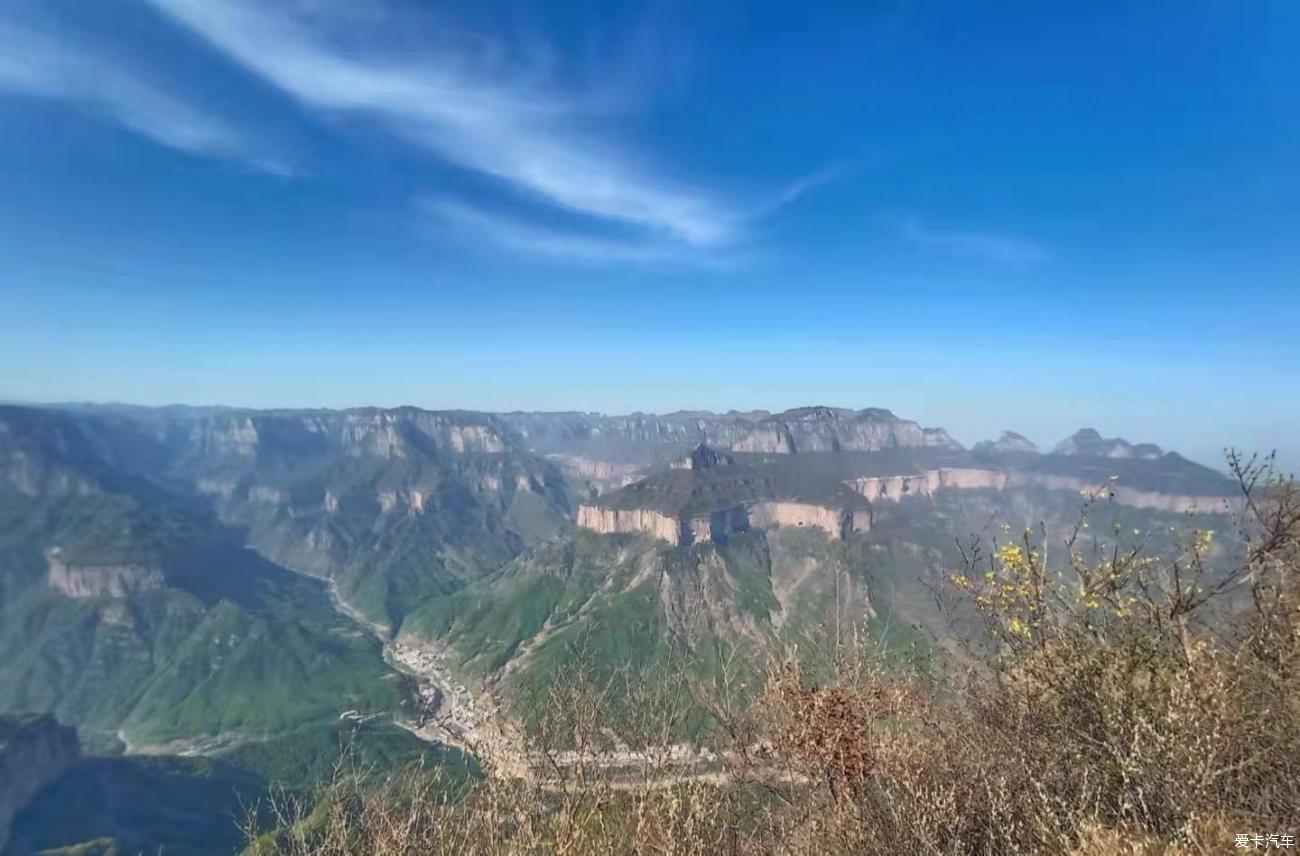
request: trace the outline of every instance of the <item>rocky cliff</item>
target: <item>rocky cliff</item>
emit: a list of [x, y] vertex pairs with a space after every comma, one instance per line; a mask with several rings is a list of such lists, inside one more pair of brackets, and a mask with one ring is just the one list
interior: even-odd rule
[[1008, 487], [1013, 489], [1028, 487], [1079, 494], [1093, 494], [1108, 495], [1117, 505], [1182, 514], [1191, 511], [1210, 513], [1229, 513], [1239, 505], [1238, 498], [1229, 491], [1199, 494], [1143, 489], [1109, 481], [1056, 473], [1013, 471], [1008, 474]]
[[620, 509], [584, 504], [579, 507], [577, 522], [580, 527], [604, 534], [637, 533], [667, 541], [675, 545], [689, 542], [691, 530], [687, 524], [677, 517], [655, 510], [642, 508]]
[[585, 495], [598, 494], [625, 486], [635, 481], [643, 471], [641, 466], [594, 459], [576, 455], [553, 454], [548, 457], [557, 463], [561, 472], [570, 485], [582, 488], [581, 492]]
[[806, 502], [788, 501], [757, 502], [748, 509], [751, 525], [762, 527], [805, 527], [821, 529], [833, 538], [843, 538], [854, 532], [864, 532], [870, 529], [870, 516], [867, 510], [830, 507]]
[[666, 541], [676, 546], [707, 542], [723, 542], [729, 536], [757, 527], [804, 527], [820, 529], [833, 538], [842, 538], [853, 532], [866, 532], [870, 526], [870, 514], [864, 509], [840, 508], [799, 501], [764, 501], [732, 506], [705, 513], [676, 515], [645, 508], [619, 509], [590, 505], [580, 506], [577, 524], [582, 528], [604, 534], [636, 533]]
[[[1174, 513], [1195, 509], [1213, 513], [1228, 511], [1235, 486], [1222, 474], [1151, 446], [1095, 438], [1085, 429], [1063, 445], [1067, 451], [1039, 455], [1024, 437], [1008, 432], [976, 453], [924, 445], [849, 450], [843, 444], [878, 445], [885, 433], [910, 430], [875, 414], [862, 421], [856, 415], [811, 408], [792, 417], [785, 413], [769, 434], [751, 433], [748, 438], [766, 437], [764, 454], [734, 450], [725, 454], [702, 444], [661, 471], [598, 499], [579, 518], [579, 526], [600, 531], [637, 531], [678, 544], [720, 539], [745, 528], [783, 526], [818, 528], [837, 538], [870, 529], [872, 506], [949, 491], [1044, 492], [1078, 494], [1102, 489], [1118, 505]], [[826, 434], [825, 427], [840, 419], [857, 427]], [[722, 522], [710, 516], [723, 511], [730, 515]], [[926, 436], [920, 429], [908, 441]], [[804, 451], [787, 453], [802, 444]]]
[[79, 757], [80, 752], [75, 730], [59, 724], [51, 714], [4, 718], [0, 717], [0, 852], [4, 851], [12, 820], [40, 790], [64, 773]]
[[98, 477], [101, 469], [95, 460], [92, 446], [76, 424], [58, 414], [27, 408], [0, 405], [0, 490], [11, 490], [29, 497], [65, 497], [90, 495], [98, 490]]
[[702, 443], [696, 446], [689, 454], [673, 462], [670, 466], [675, 469], [702, 470], [735, 464], [735, 459], [730, 456], [719, 452]]
[[53, 590], [71, 598], [121, 598], [162, 588], [164, 584], [164, 578], [160, 567], [155, 564], [128, 563], [124, 564], [68, 564], [61, 560], [60, 550], [56, 547], [46, 552], [48, 586]]
[[[112, 461], [170, 491], [197, 496], [211, 506], [223, 523], [240, 527], [251, 546], [272, 560], [302, 572], [332, 579], [344, 601], [380, 623], [399, 622], [406, 608], [466, 578], [495, 569], [537, 539], [550, 536], [570, 525], [569, 487], [556, 465], [527, 451], [511, 429], [491, 414], [400, 407], [340, 410], [97, 410], [83, 420]], [[56, 582], [78, 587], [81, 581], [57, 574]]]
[[761, 454], [789, 454], [831, 451], [875, 451], [884, 449], [934, 447], [961, 448], [943, 429], [923, 427], [880, 407], [857, 410], [819, 406], [798, 408], [774, 414], [763, 411], [738, 413], [683, 412], [663, 415], [635, 414], [624, 416], [572, 413], [512, 413], [499, 415], [502, 422], [515, 430], [529, 447], [545, 453], [577, 454], [593, 458], [626, 462], [665, 463], [701, 442], [721, 451]]
[[847, 482], [852, 489], [871, 501], [897, 500], [910, 496], [928, 496], [941, 489], [987, 489], [1002, 490], [1007, 484], [1007, 473], [995, 470], [971, 468], [941, 468], [914, 474], [857, 478]]

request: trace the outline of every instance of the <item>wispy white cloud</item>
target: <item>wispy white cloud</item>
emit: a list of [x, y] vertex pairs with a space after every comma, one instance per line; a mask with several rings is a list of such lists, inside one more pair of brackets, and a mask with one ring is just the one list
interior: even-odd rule
[[1045, 261], [1049, 255], [1047, 249], [1036, 241], [1017, 235], [930, 228], [925, 226], [915, 218], [907, 218], [902, 225], [902, 234], [907, 241], [919, 247], [944, 253], [958, 259], [980, 261], [1011, 265], [1033, 265]]
[[660, 262], [683, 261], [693, 257], [693, 252], [679, 244], [641, 240], [623, 240], [574, 233], [537, 225], [511, 216], [447, 197], [430, 197], [419, 200], [419, 209], [435, 223], [466, 237], [508, 250], [553, 258], [594, 262]]
[[391, 51], [346, 49], [319, 21], [295, 17], [286, 4], [224, 0], [149, 0], [157, 8], [210, 42], [238, 63], [311, 109], [368, 117], [448, 162], [502, 181], [515, 190], [582, 215], [617, 222], [697, 248], [717, 248], [737, 239], [747, 218], [724, 201], [691, 186], [663, 178], [596, 131], [599, 107], [562, 88], [546, 85], [547, 75], [512, 63], [510, 54], [498, 45], [468, 49], [466, 43], [450, 40], [422, 56], [397, 58]]
[[261, 171], [279, 175], [292, 174], [291, 165], [256, 146], [247, 135], [223, 119], [189, 105], [82, 46], [70, 44], [35, 31], [0, 23], [0, 92], [65, 101], [112, 120], [138, 134], [166, 146], [198, 155], [241, 161]]
[[835, 164], [824, 168], [787, 184], [776, 197], [769, 209], [774, 211], [797, 201], [812, 192], [841, 178], [846, 174], [847, 170], [843, 165]]

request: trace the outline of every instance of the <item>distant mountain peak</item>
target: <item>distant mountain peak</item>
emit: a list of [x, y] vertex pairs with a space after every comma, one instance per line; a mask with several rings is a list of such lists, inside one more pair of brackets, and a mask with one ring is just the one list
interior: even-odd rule
[[855, 415], [855, 411], [823, 405], [816, 405], [793, 408], [777, 414], [770, 418], [774, 421], [789, 422], [812, 421], [833, 421], [851, 417]]
[[672, 463], [672, 468], [700, 471], [735, 464], [735, 459], [701, 442], [686, 456]]
[[1036, 444], [1020, 433], [1005, 429], [996, 439], [981, 441], [974, 446], [972, 451], [979, 453], [1038, 453], [1039, 449]]
[[823, 405], [814, 405], [792, 408], [769, 417], [770, 421], [787, 423], [794, 422], [826, 422], [843, 421], [866, 422], [892, 422], [899, 421], [897, 416], [891, 411], [885, 408], [871, 407], [857, 410], [846, 408]]
[[1105, 438], [1094, 428], [1083, 428], [1059, 443], [1053, 450], [1053, 454], [1090, 457], [1154, 459], [1162, 457], [1164, 453], [1159, 446], [1149, 443], [1132, 444], [1122, 438]]
[[945, 429], [941, 428], [922, 428], [923, 445], [927, 447], [936, 447], [957, 450], [963, 450], [961, 444], [951, 437]]

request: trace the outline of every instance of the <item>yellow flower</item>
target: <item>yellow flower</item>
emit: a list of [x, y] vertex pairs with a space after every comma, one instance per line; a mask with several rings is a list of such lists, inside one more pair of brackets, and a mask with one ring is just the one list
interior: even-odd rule
[[1006, 544], [999, 548], [995, 554], [996, 558], [1004, 565], [1015, 568], [1023, 564], [1025, 557], [1023, 549], [1019, 546], [1014, 544]]

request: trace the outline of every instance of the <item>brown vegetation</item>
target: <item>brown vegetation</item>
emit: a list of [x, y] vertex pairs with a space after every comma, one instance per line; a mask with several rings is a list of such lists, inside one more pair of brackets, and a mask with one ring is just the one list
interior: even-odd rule
[[[1009, 542], [968, 546], [950, 584], [955, 607], [983, 623], [983, 643], [971, 646], [974, 657], [936, 677], [902, 671], [847, 644], [836, 651], [837, 679], [815, 683], [791, 660], [768, 667], [760, 688], [736, 689], [725, 678], [703, 690], [681, 674], [631, 675], [598, 686], [580, 666], [553, 688], [530, 754], [531, 776], [487, 775], [455, 789], [435, 775], [417, 771], [377, 783], [343, 773], [313, 806], [282, 801], [279, 829], [252, 841], [255, 852], [302, 855], [358, 853], [986, 853], [1167, 854], [1227, 852], [1238, 834], [1300, 834], [1300, 492], [1264, 463], [1230, 458], [1245, 497], [1238, 559], [1226, 566], [1209, 561], [1217, 537], [1191, 519], [1181, 551], [1153, 556], [1118, 532], [1090, 535], [1084, 518], [1059, 551], [1042, 533], [1027, 532]], [[688, 704], [708, 709], [717, 721], [710, 753], [685, 764], [669, 745]], [[633, 765], [610, 763], [611, 752], [623, 746], [648, 747]]]

